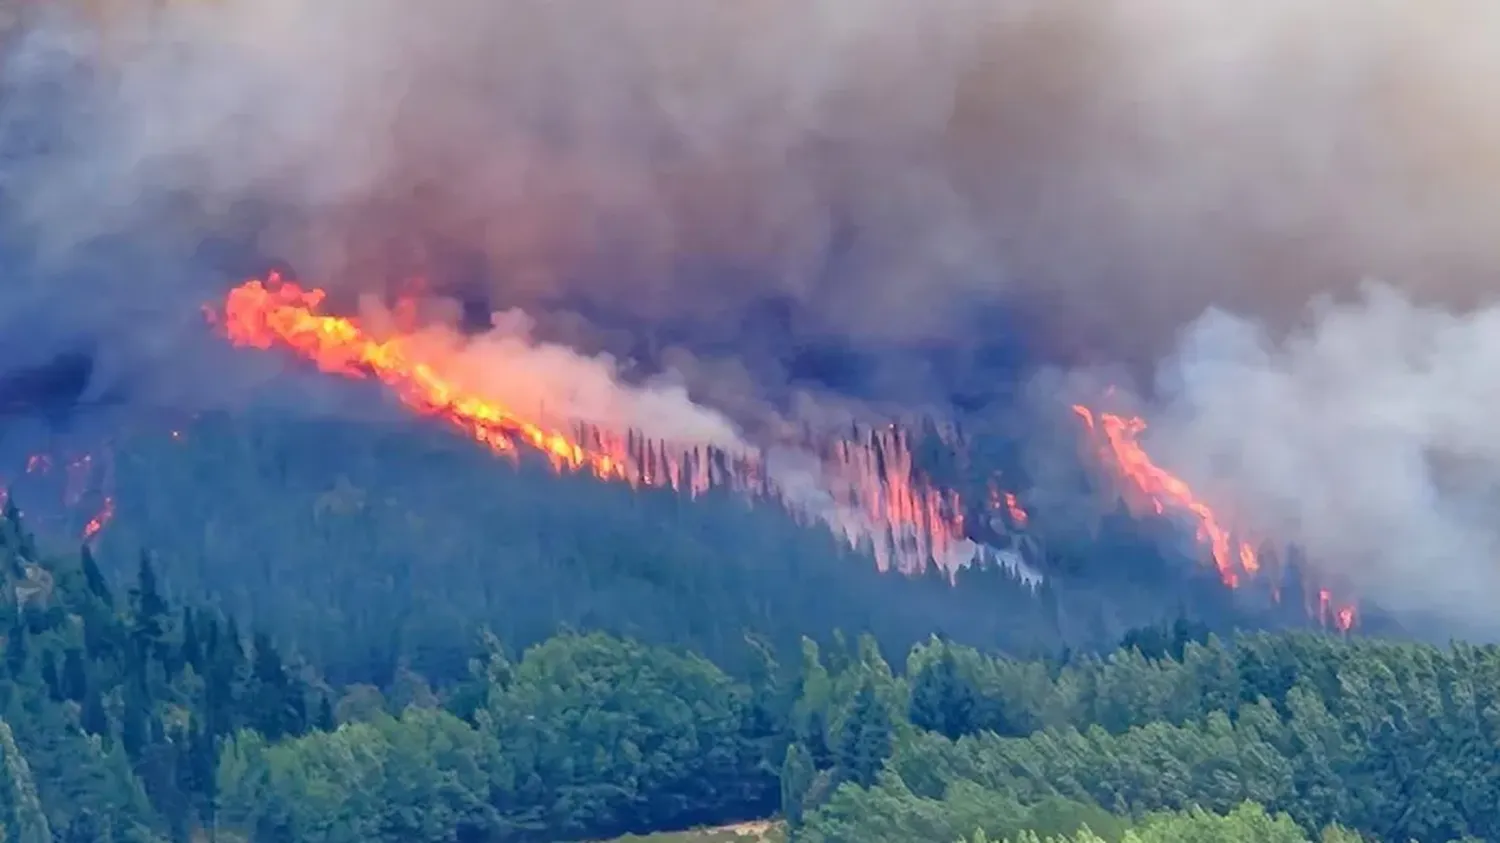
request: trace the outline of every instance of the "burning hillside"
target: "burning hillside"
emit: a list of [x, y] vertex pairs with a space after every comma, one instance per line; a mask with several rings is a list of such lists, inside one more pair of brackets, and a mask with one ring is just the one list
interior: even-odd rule
[[116, 504], [113, 493], [113, 465], [107, 454], [77, 453], [60, 460], [47, 453], [40, 452], [29, 455], [24, 462], [24, 467], [11, 477], [0, 476], [0, 509], [13, 503], [12, 489], [30, 500], [57, 504], [26, 513], [31, 524], [46, 530], [62, 533], [72, 533], [85, 542], [93, 542], [115, 516]]
[[[1223, 583], [1235, 590], [1262, 574], [1265, 565], [1254, 543], [1235, 532], [1211, 506], [1200, 498], [1185, 481], [1155, 463], [1140, 443], [1139, 438], [1148, 426], [1142, 418], [1095, 411], [1082, 405], [1073, 405], [1072, 410], [1083, 422], [1098, 451], [1099, 464], [1116, 476], [1126, 504], [1136, 513], [1172, 517], [1186, 515], [1194, 525], [1198, 542], [1205, 548]], [[1336, 604], [1329, 589], [1318, 589], [1317, 605], [1306, 607], [1324, 625], [1346, 632], [1356, 622], [1356, 608], [1351, 604]]]
[[[1001, 559], [1029, 580], [1037, 577], [1016, 550], [1031, 518], [1015, 492], [991, 481], [986, 510], [972, 509], [959, 493], [930, 482], [917, 464], [910, 433], [889, 425], [829, 442], [810, 441], [758, 450], [733, 438], [712, 444], [652, 438], [637, 432], [549, 416], [541, 406], [528, 409], [503, 400], [473, 377], [461, 344], [434, 342], [416, 322], [417, 301], [402, 299], [387, 318], [370, 320], [324, 314], [325, 293], [272, 276], [237, 286], [213, 318], [231, 342], [245, 348], [290, 350], [329, 374], [378, 380], [417, 414], [439, 418], [496, 453], [516, 458], [524, 448], [544, 455], [558, 471], [585, 472], [604, 480], [673, 489], [694, 497], [719, 489], [781, 506], [799, 520], [822, 522], [856, 546], [869, 547], [882, 567], [916, 572], [932, 561], [950, 572], [979, 558]], [[1236, 589], [1261, 573], [1264, 565], [1253, 543], [1237, 535], [1185, 482], [1154, 462], [1138, 442], [1145, 420], [1074, 407], [1098, 448], [1097, 463], [1112, 474], [1136, 513], [1191, 517], [1198, 538], [1226, 586]], [[1327, 625], [1347, 630], [1355, 620], [1353, 606], [1337, 606], [1323, 590], [1317, 606], [1307, 607]], [[986, 526], [993, 537], [1010, 537], [1011, 550], [999, 551], [974, 539]], [[988, 525], [969, 523], [984, 512]]]
[[[579, 473], [632, 486], [670, 489], [693, 498], [721, 491], [780, 508], [800, 522], [827, 526], [853, 547], [869, 550], [881, 568], [914, 572], [934, 563], [949, 574], [976, 561], [1004, 564], [1029, 583], [1039, 581], [1040, 552], [1032, 518], [1017, 492], [993, 478], [974, 500], [934, 481], [919, 464], [917, 436], [897, 424], [847, 430], [842, 437], [805, 436], [759, 448], [746, 443], [728, 425], [702, 419], [677, 438], [650, 435], [632, 426], [609, 424], [505, 400], [510, 393], [477, 374], [466, 343], [433, 332], [419, 319], [420, 301], [403, 298], [388, 312], [360, 318], [324, 314], [325, 293], [272, 276], [238, 285], [209, 317], [236, 347], [288, 350], [330, 375], [377, 381], [417, 415], [439, 419], [492, 452], [514, 459], [533, 452], [545, 458], [555, 471]], [[1281, 572], [1275, 559], [1262, 559], [1257, 540], [1210, 505], [1183, 480], [1154, 461], [1141, 443], [1146, 420], [1075, 405], [1095, 467], [1104, 472], [1134, 514], [1187, 520], [1222, 582], [1233, 590], [1255, 582], [1277, 595]], [[13, 479], [24, 500], [62, 500], [62, 516], [36, 519], [45, 530], [95, 539], [116, 513], [108, 452], [65, 455], [34, 453]], [[1324, 625], [1346, 631], [1356, 622], [1355, 606], [1337, 601], [1326, 588], [1314, 588], [1307, 611]], [[934, 431], [947, 447], [961, 453], [965, 444], [955, 431]], [[0, 480], [0, 498], [10, 492]]]
[[[729, 436], [714, 444], [652, 437], [549, 414], [544, 406], [524, 408], [501, 400], [474, 375], [460, 348], [423, 333], [415, 322], [416, 302], [403, 299], [391, 314], [389, 330], [378, 331], [358, 319], [321, 313], [326, 294], [273, 276], [234, 288], [220, 313], [209, 313], [233, 344], [255, 349], [289, 349], [327, 373], [348, 377], [377, 379], [418, 414], [440, 418], [490, 450], [515, 458], [522, 446], [543, 454], [558, 471], [586, 472], [604, 480], [673, 489], [696, 497], [718, 488], [780, 505], [798, 518], [821, 521], [855, 545], [870, 548], [881, 567], [917, 572], [933, 561], [947, 572], [979, 560], [1003, 562], [1029, 581], [1038, 577], [1015, 550], [999, 550], [972, 541], [966, 526], [966, 503], [957, 492], [929, 484], [915, 465], [909, 434], [895, 427], [880, 428], [822, 447], [754, 449]], [[1027, 517], [1014, 493], [1005, 493], [1010, 527], [1021, 526]]]

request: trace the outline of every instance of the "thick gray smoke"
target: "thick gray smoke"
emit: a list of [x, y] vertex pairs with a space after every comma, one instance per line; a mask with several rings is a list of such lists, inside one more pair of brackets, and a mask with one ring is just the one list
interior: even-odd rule
[[1348, 288], [1372, 273], [1428, 295], [1472, 296], [1481, 271], [1500, 262], [1490, 195], [1499, 182], [1500, 96], [1487, 93], [1500, 14], [1287, 0], [1235, 6], [1164, 0], [1106, 6], [1022, 0], [955, 0], [936, 6], [905, 0], [765, 0], [747, 5], [654, 0], [598, 7], [528, 0], [326, 0], [214, 0], [177, 3], [135, 25], [120, 12], [105, 44], [78, 43], [109, 54], [70, 152], [30, 179], [33, 218], [60, 243], [134, 225], [146, 207], [188, 224], [238, 225], [259, 202], [271, 208], [259, 245], [324, 283], [366, 289], [422, 271], [486, 289], [494, 306], [581, 305], [753, 348], [757, 326], [743, 324], [756, 303], [784, 302], [792, 337], [978, 345], [975, 305], [998, 300], [1023, 310], [1043, 354], [1148, 361], [1166, 349], [1172, 330], [1214, 304], [1261, 318], [1295, 314], [1313, 292]]
[[[1484, 337], [1500, 282], [1500, 91], [1500, 10], [1404, 2], [1139, 0], [1107, 4], [1042, 0], [760, 0], [742, 3], [665, 0], [581, 4], [524, 0], [203, 0], [136, 16], [119, 0], [103, 40], [75, 22], [37, 28], [6, 66], [13, 104], [47, 100], [48, 56], [71, 54], [106, 69], [69, 85], [66, 142], [3, 170], [8, 200], [47, 265], [73, 268], [27, 289], [65, 315], [81, 301], [132, 302], [163, 326], [214, 289], [183, 282], [182, 256], [213, 265], [199, 241], [242, 242], [351, 297], [420, 274], [496, 309], [523, 307], [548, 339], [679, 369], [700, 399], [752, 404], [798, 378], [806, 347], [941, 352], [942, 367], [902, 352], [858, 377], [867, 392], [901, 395], [1014, 376], [982, 368], [1018, 343], [1031, 363], [1120, 363], [1138, 368], [1170, 359], [1154, 447], [1193, 478], [1310, 548], [1319, 564], [1359, 569], [1381, 598], [1452, 612], [1478, 610], [1493, 573], [1494, 534], [1475, 512], [1498, 476], [1484, 432], [1492, 353]], [[149, 231], [159, 274], [75, 267], [103, 237], [133, 239]], [[1351, 295], [1371, 276], [1393, 290], [1307, 318], [1309, 301]]]
[[1500, 588], [1500, 428], [1495, 421], [1500, 402], [1500, 305], [1464, 313], [1420, 308], [1392, 287], [1371, 285], [1355, 303], [1318, 303], [1310, 326], [1279, 342], [1245, 319], [1214, 311], [1195, 323], [1174, 360], [1163, 371], [1164, 405], [1150, 434], [1148, 448], [1236, 517], [1241, 527], [1301, 544], [1318, 569], [1383, 605], [1461, 621], [1491, 634], [1496, 628], [1491, 598]]

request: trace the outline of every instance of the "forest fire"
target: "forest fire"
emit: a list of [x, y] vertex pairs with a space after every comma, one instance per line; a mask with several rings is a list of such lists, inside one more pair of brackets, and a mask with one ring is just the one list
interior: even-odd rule
[[318, 311], [326, 295], [322, 290], [307, 290], [272, 275], [266, 283], [251, 281], [232, 290], [225, 304], [223, 327], [231, 343], [267, 350], [280, 343], [315, 363], [323, 372], [358, 378], [373, 375], [395, 392], [401, 400], [419, 413], [442, 416], [496, 452], [512, 452], [519, 440], [549, 456], [556, 466], [589, 471], [602, 479], [632, 479], [637, 476], [647, 483], [660, 479], [648, 464], [632, 471], [626, 454], [617, 449], [623, 443], [601, 440], [589, 442], [531, 423], [504, 406], [463, 391], [441, 371], [441, 361], [425, 359], [402, 335], [379, 341], [353, 319], [322, 315]]
[[[1142, 418], [1095, 411], [1081, 405], [1073, 405], [1073, 412], [1079, 416], [1099, 446], [1100, 463], [1110, 468], [1125, 484], [1126, 504], [1136, 511], [1148, 511], [1157, 515], [1186, 512], [1196, 523], [1198, 541], [1205, 546], [1224, 584], [1235, 589], [1262, 572], [1263, 565], [1255, 545], [1234, 534], [1217, 512], [1198, 497], [1186, 482], [1155, 463], [1138, 440], [1148, 426]], [[1326, 588], [1318, 591], [1318, 606], [1309, 608], [1324, 625], [1347, 632], [1357, 620], [1354, 605], [1335, 605], [1331, 594]]]
[[1028, 526], [1030, 519], [1029, 513], [1022, 507], [1016, 494], [1001, 488], [993, 480], [989, 485], [989, 501], [991, 510], [997, 512], [1004, 512], [1010, 523], [1019, 529], [1024, 529]]
[[[62, 486], [59, 491], [54, 481], [50, 487], [36, 490], [42, 494], [59, 494], [64, 512], [71, 513], [69, 520], [82, 510], [92, 512], [77, 535], [82, 541], [89, 542], [98, 537], [114, 518], [116, 505], [111, 490], [111, 468], [108, 460], [98, 460], [91, 454], [86, 453], [62, 462], [63, 470], [60, 474]], [[43, 481], [58, 474], [54, 457], [46, 453], [34, 453], [26, 458], [22, 476], [36, 484], [47, 486]], [[0, 479], [0, 507], [10, 503], [10, 486], [4, 479]], [[33, 516], [32, 521], [46, 526], [50, 518]], [[93, 508], [86, 510], [81, 508], [91, 503]]]
[[[762, 454], [732, 454], [718, 448], [653, 441], [637, 434], [566, 422], [550, 423], [468, 388], [452, 375], [453, 363], [440, 348], [419, 342], [409, 330], [416, 303], [403, 299], [394, 309], [401, 332], [378, 336], [357, 319], [320, 313], [326, 294], [274, 276], [247, 282], [230, 291], [221, 311], [207, 312], [234, 345], [265, 350], [280, 347], [294, 352], [327, 373], [353, 378], [375, 378], [418, 414], [440, 418], [496, 453], [515, 457], [520, 444], [546, 455], [555, 470], [586, 472], [604, 480], [623, 481], [635, 486], [669, 487], [694, 496], [723, 487], [755, 499], [773, 499], [797, 515], [813, 512], [853, 545], [868, 544], [881, 567], [918, 571], [931, 560], [949, 570], [974, 558], [981, 548], [965, 536], [964, 503], [957, 493], [920, 481], [908, 434], [891, 426], [817, 450], [820, 494], [831, 500], [831, 507], [808, 501], [770, 476]], [[1007, 498], [1013, 521], [1024, 522], [1025, 512], [1013, 494]]]
[[113, 517], [114, 513], [114, 500], [110, 497], [105, 497], [100, 510], [86, 523], [81, 537], [86, 541], [93, 539], [100, 533]]

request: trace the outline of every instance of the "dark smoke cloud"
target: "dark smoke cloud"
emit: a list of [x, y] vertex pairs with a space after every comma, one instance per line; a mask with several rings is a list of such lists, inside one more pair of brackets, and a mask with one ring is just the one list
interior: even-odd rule
[[[7, 67], [7, 85], [36, 99], [59, 74], [38, 57], [63, 55], [103, 70], [71, 83], [62, 142], [4, 168], [8, 204], [39, 255], [30, 298], [103, 332], [125, 313], [159, 324], [257, 256], [275, 256], [350, 298], [420, 274], [490, 310], [525, 308], [544, 337], [621, 362], [616, 374], [676, 368], [698, 397], [745, 416], [807, 379], [890, 400], [991, 396], [1018, 366], [1115, 364], [1146, 375], [1167, 358], [1157, 447], [1294, 538], [1311, 542], [1385, 522], [1399, 541], [1320, 542], [1338, 567], [1371, 566], [1380, 596], [1410, 595], [1412, 548], [1432, 538], [1444, 558], [1473, 557], [1468, 585], [1490, 584], [1493, 553], [1460, 516], [1388, 524], [1408, 507], [1432, 510], [1434, 497], [1377, 501], [1372, 491], [1429, 475], [1415, 454], [1441, 451], [1450, 463], [1480, 452], [1452, 416], [1477, 424], [1480, 404], [1435, 401], [1474, 392], [1491, 359], [1478, 331], [1500, 283], [1500, 153], [1500, 14], [1465, 3], [1146, 0], [1108, 4], [1038, 0], [810, 0], [571, 2], [472, 0], [204, 0], [134, 17], [122, 0], [104, 40], [75, 22], [37, 28]], [[1400, 436], [1350, 437], [1319, 398], [1342, 394], [1401, 396], [1352, 404], [1379, 419], [1401, 410]], [[1319, 295], [1349, 299], [1372, 276], [1396, 292], [1329, 315], [1307, 309]], [[118, 241], [132, 243], [145, 275], [78, 258]], [[1444, 469], [1444, 501], [1500, 472]], [[1421, 364], [1364, 348], [1422, 335]], [[1413, 602], [1446, 610], [1467, 605], [1461, 584]], [[1250, 471], [1223, 470], [1223, 450], [1266, 461]], [[1358, 494], [1332, 503], [1347, 482]]]
[[1030, 349], [1059, 358], [1155, 360], [1176, 328], [1213, 304], [1267, 318], [1293, 314], [1313, 292], [1348, 287], [1370, 273], [1446, 297], [1473, 293], [1471, 272], [1495, 261], [1488, 197], [1500, 109], [1484, 91], [1493, 16], [1376, 4], [1265, 2], [1251, 9], [1168, 0], [1110, 5], [955, 0], [935, 6], [902, 0], [768, 0], [732, 5], [653, 0], [620, 5], [442, 0], [416, 5], [389, 0], [178, 2], [146, 20], [117, 14], [83, 138], [36, 187], [34, 218], [63, 243], [127, 225], [172, 198], [186, 221], [222, 226], [251, 206], [270, 210], [259, 245], [326, 283], [363, 290], [421, 271], [503, 306], [518, 305], [657, 326], [668, 342], [744, 349], [775, 327], [782, 342], [981, 346], [988, 303], [1023, 309]]

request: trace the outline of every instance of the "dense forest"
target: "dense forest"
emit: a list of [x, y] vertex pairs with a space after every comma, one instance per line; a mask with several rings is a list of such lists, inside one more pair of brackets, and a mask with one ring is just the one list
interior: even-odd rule
[[577, 627], [520, 646], [478, 626], [465, 638], [465, 668], [457, 679], [427, 677], [402, 660], [381, 683], [337, 680], [300, 650], [214, 606], [170, 598], [152, 554], [137, 554], [132, 576], [112, 578], [89, 551], [49, 554], [30, 533], [12, 502], [0, 524], [1, 623], [6, 630], [0, 684], [0, 820], [10, 841], [566, 841], [781, 815], [798, 841], [1176, 840], [1451, 840], [1500, 836], [1500, 648], [1383, 642], [1304, 631], [1221, 636], [1188, 620], [1131, 631], [1113, 651], [1024, 658], [930, 634], [898, 651], [869, 634], [828, 628], [824, 642], [806, 636], [790, 653], [750, 627], [740, 630], [735, 665], [719, 665], [684, 642], [660, 643]]
[[[692, 501], [666, 490], [642, 490], [553, 473], [541, 460], [510, 466], [439, 427], [405, 420], [384, 426], [336, 420], [309, 422], [206, 415], [176, 428], [157, 423], [112, 445], [116, 517], [99, 542], [99, 562], [110, 574], [129, 577], [141, 548], [152, 550], [163, 579], [176, 593], [216, 605], [290, 642], [336, 680], [384, 685], [402, 662], [437, 682], [462, 679], [474, 630], [485, 625], [515, 648], [530, 646], [564, 628], [607, 631], [649, 643], [688, 647], [741, 676], [746, 665], [745, 630], [769, 636], [778, 654], [795, 653], [804, 634], [826, 644], [834, 627], [869, 633], [889, 652], [902, 652], [937, 631], [958, 642], [1030, 657], [1112, 646], [1126, 630], [1182, 613], [1215, 620], [1216, 629], [1307, 623], [1296, 580], [1286, 584], [1283, 605], [1258, 607], [1226, 592], [1210, 571], [1199, 568], [1183, 541], [1162, 540], [1182, 528], [1105, 515], [1082, 547], [1049, 541], [1048, 580], [1037, 593], [1002, 569], [963, 571], [957, 588], [940, 577], [887, 576], [820, 526], [798, 524], [773, 508], [719, 493]], [[962, 477], [979, 478], [979, 487], [962, 489], [969, 499], [984, 500], [984, 480], [1002, 459], [979, 453], [966, 476], [955, 470], [944, 482], [961, 487]], [[942, 471], [943, 447], [931, 447], [924, 460]]]

